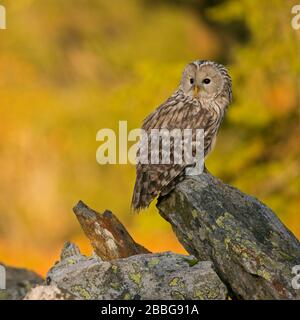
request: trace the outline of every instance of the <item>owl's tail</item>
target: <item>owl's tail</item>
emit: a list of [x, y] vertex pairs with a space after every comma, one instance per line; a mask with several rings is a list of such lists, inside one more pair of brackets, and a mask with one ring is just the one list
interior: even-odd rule
[[145, 178], [145, 174], [141, 174], [137, 173], [137, 175], [132, 198], [131, 207], [133, 211], [138, 212], [143, 209], [146, 209], [154, 198], [156, 197], [156, 194], [151, 193], [150, 186], [150, 180]]

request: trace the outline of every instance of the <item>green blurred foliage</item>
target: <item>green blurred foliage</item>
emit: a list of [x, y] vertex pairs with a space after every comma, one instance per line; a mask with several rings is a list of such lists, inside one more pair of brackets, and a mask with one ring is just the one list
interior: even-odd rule
[[86, 241], [71, 211], [72, 207], [80, 198], [99, 211], [108, 208], [117, 214], [138, 241], [153, 250], [182, 250], [169, 227], [158, 215], [153, 204], [146, 213], [135, 215], [129, 211], [135, 171], [132, 165], [102, 166], [96, 163], [95, 155], [99, 143], [95, 139], [97, 131], [102, 128], [118, 129], [118, 120], [128, 120], [129, 130], [140, 126], [142, 119], [169, 96], [178, 84], [182, 69], [187, 62], [197, 59], [214, 59], [227, 64], [233, 79], [234, 101], [222, 126], [215, 151], [207, 161], [210, 171], [224, 180], [259, 198], [271, 207], [300, 238], [299, 161], [299, 49], [300, 35], [290, 26], [292, 1], [278, 0], [271, 2], [266, 0], [186, 1], [90, 0], [77, 0], [19, 0], [15, 1], [2, 1], [8, 12], [8, 30], [1, 31], [0, 54], [1, 139], [0, 150], [0, 260], [34, 268], [42, 272], [48, 268], [64, 240], [74, 239], [86, 247]]

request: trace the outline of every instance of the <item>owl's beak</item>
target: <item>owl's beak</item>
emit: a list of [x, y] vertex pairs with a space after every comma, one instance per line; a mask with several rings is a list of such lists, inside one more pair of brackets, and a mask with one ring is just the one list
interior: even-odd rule
[[194, 98], [197, 97], [200, 90], [199, 86], [197, 85], [195, 85], [194, 88]]

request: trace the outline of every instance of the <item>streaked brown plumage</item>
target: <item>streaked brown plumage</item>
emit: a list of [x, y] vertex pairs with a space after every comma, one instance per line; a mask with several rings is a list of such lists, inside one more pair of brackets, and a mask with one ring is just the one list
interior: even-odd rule
[[[224, 116], [225, 111], [232, 99], [231, 80], [224, 66], [211, 61], [196, 61], [187, 65], [184, 70], [179, 88], [167, 101], [160, 106], [144, 120], [142, 127], [149, 135], [152, 129], [204, 129], [204, 156], [206, 157], [214, 146], [218, 129]], [[171, 142], [171, 160], [170, 164], [144, 164], [138, 163], [136, 167], [136, 179], [132, 202], [132, 206], [134, 210], [138, 210], [148, 207], [152, 200], [159, 195], [165, 195], [171, 191], [185, 176], [186, 163], [178, 164], [174, 163], [174, 156], [172, 148], [175, 143]], [[150, 158], [150, 147], [149, 149], [149, 160]], [[193, 132], [193, 142], [195, 137]]]

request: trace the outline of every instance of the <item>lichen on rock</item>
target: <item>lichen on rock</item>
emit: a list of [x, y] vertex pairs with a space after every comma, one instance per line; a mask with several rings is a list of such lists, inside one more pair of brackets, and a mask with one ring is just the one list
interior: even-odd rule
[[[226, 299], [227, 293], [227, 289], [216, 274], [212, 267], [211, 263], [206, 261], [200, 262], [192, 256], [187, 256], [168, 252], [152, 254], [141, 254], [111, 261], [102, 261], [94, 257], [86, 257], [80, 254], [77, 250], [73, 250], [75, 256], [63, 255], [65, 258], [53, 266], [47, 275], [48, 283], [56, 286], [69, 293], [79, 299], [167, 299]], [[195, 292], [203, 292], [201, 296], [195, 295]], [[69, 262], [71, 258], [72, 263]]]

